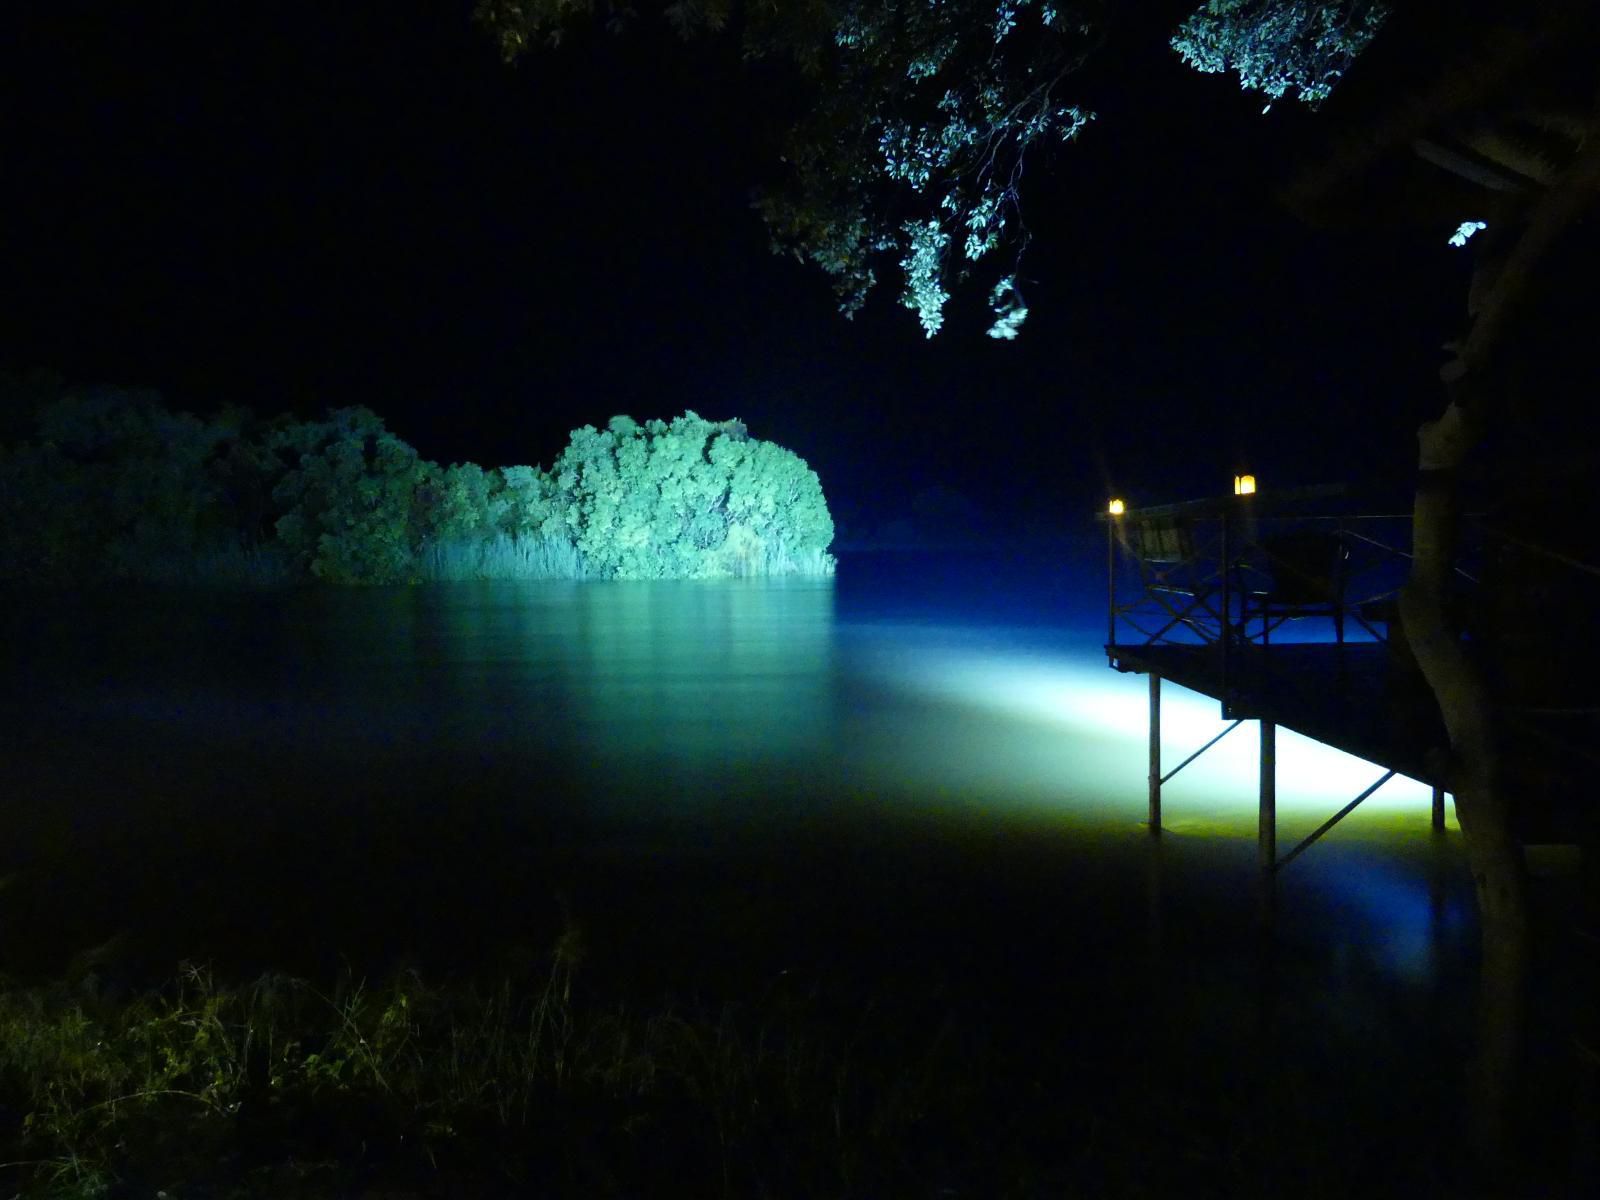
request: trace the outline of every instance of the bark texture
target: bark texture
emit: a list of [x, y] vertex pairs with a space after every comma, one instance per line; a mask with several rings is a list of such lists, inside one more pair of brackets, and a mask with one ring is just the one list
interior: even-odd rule
[[1528, 962], [1528, 898], [1524, 858], [1513, 831], [1509, 794], [1500, 775], [1499, 733], [1488, 686], [1456, 630], [1448, 622], [1450, 584], [1456, 559], [1460, 506], [1459, 471], [1475, 439], [1472, 421], [1460, 404], [1452, 402], [1441, 417], [1419, 430], [1419, 480], [1413, 515], [1413, 559], [1410, 577], [1400, 596], [1401, 619], [1416, 662], [1438, 703], [1450, 743], [1449, 778], [1479, 904], [1482, 934], [1477, 1053], [1472, 1069], [1469, 1115], [1473, 1143], [1490, 1165], [1504, 1160], [1511, 1141], [1509, 1118], [1520, 1057], [1524, 991]]
[[1489, 1166], [1504, 1162], [1509, 1152], [1524, 1019], [1524, 992], [1529, 964], [1528, 893], [1525, 860], [1512, 823], [1517, 781], [1503, 777], [1500, 738], [1503, 726], [1484, 675], [1448, 618], [1450, 581], [1456, 559], [1461, 503], [1460, 472], [1488, 421], [1494, 371], [1508, 336], [1535, 291], [1538, 265], [1600, 194], [1600, 112], [1594, 112], [1575, 158], [1529, 209], [1524, 227], [1481, 271], [1472, 291], [1478, 299], [1472, 327], [1443, 375], [1454, 396], [1441, 417], [1419, 429], [1419, 481], [1413, 510], [1413, 570], [1400, 598], [1401, 620], [1416, 661], [1438, 704], [1450, 742], [1449, 778], [1478, 900], [1482, 932], [1477, 1055], [1473, 1065], [1469, 1118], [1474, 1147]]

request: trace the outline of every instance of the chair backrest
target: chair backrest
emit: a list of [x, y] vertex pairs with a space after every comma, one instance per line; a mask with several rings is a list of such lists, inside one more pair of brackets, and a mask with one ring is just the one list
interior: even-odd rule
[[1145, 563], [1164, 564], [1188, 563], [1193, 561], [1194, 553], [1191, 534], [1186, 525], [1175, 521], [1141, 520], [1135, 524], [1138, 557]]
[[1144, 587], [1149, 591], [1178, 592], [1194, 596], [1204, 595], [1214, 588], [1215, 564], [1201, 562], [1196, 550], [1193, 534], [1189, 524], [1176, 518], [1139, 520], [1132, 524], [1131, 547], [1137, 559]]
[[1319, 530], [1301, 530], [1279, 534], [1265, 539], [1260, 543], [1272, 578], [1271, 598], [1274, 603], [1292, 605], [1338, 604], [1342, 601], [1345, 581], [1345, 565], [1349, 557], [1349, 547], [1335, 532]]

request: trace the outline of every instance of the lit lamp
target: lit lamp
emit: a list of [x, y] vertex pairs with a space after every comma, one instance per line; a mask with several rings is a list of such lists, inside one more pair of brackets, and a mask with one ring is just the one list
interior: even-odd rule
[[1252, 495], [1256, 493], [1256, 480], [1254, 474], [1241, 474], [1233, 476], [1233, 494], [1240, 496], [1247, 495]]
[[1125, 511], [1124, 501], [1119, 498], [1112, 498], [1109, 503], [1108, 510], [1110, 515], [1115, 516], [1123, 515]]

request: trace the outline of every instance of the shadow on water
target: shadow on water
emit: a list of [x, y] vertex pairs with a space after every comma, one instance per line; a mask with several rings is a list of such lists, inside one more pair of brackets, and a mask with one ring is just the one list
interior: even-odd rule
[[[1431, 1179], [1448, 1150], [1470, 1014], [1475, 929], [1455, 836], [1429, 837], [1426, 801], [1374, 805], [1286, 871], [1265, 933], [1255, 884], [1250, 777], [1228, 758], [1191, 772], [1169, 797], [1174, 829], [1158, 840], [1143, 832], [1142, 685], [1104, 669], [1084, 567], [1001, 561], [844, 563], [836, 582], [479, 585], [237, 596], [142, 593], [16, 598], [0, 630], [12, 647], [0, 709], [14, 752], [7, 764], [3, 965], [18, 978], [61, 973], [73, 954], [113, 936], [127, 972], [169, 973], [178, 958], [205, 957], [229, 972], [385, 970], [406, 961], [447, 976], [548, 947], [568, 921], [580, 924], [591, 949], [585, 979], [595, 994], [643, 1003], [749, 1003], [778, 986], [804, 986], [846, 1008], [901, 1014], [907, 1028], [976, 1030], [1019, 1107], [1073, 1098], [1075, 1121], [1133, 1124], [1204, 1166], [1217, 1155], [1310, 1171], [1412, 1156], [1405, 1179]], [[1286, 823], [1311, 827], [1338, 804], [1344, 768], [1307, 758], [1305, 813], [1280, 800]], [[1320, 1132], [1292, 1154], [1261, 1140], [1289, 1120]], [[1186, 736], [1178, 699], [1169, 727]]]

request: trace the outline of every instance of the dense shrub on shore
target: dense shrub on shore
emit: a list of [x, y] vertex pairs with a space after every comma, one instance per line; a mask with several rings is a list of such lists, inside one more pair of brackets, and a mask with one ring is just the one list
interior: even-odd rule
[[346, 585], [478, 579], [715, 577], [830, 572], [833, 526], [817, 475], [791, 451], [750, 437], [739, 421], [709, 422], [691, 411], [668, 422], [614, 417], [606, 429], [579, 428], [551, 467], [440, 465], [424, 459], [367, 408], [332, 409], [322, 420], [262, 419], [244, 409], [226, 408], [207, 419], [169, 411], [155, 393], [109, 388], [35, 388], [25, 401], [33, 420], [0, 449], [0, 579], [60, 583], [123, 579], [165, 583], [276, 584], [311, 579]]
[[602, 576], [625, 578], [705, 577], [825, 572], [834, 531], [818, 478], [797, 455], [773, 444], [752, 439], [738, 421], [713, 423], [690, 412], [667, 423], [655, 419], [641, 426], [628, 417], [615, 417], [604, 432], [588, 427], [576, 431], [552, 471], [567, 524], [586, 563]]

